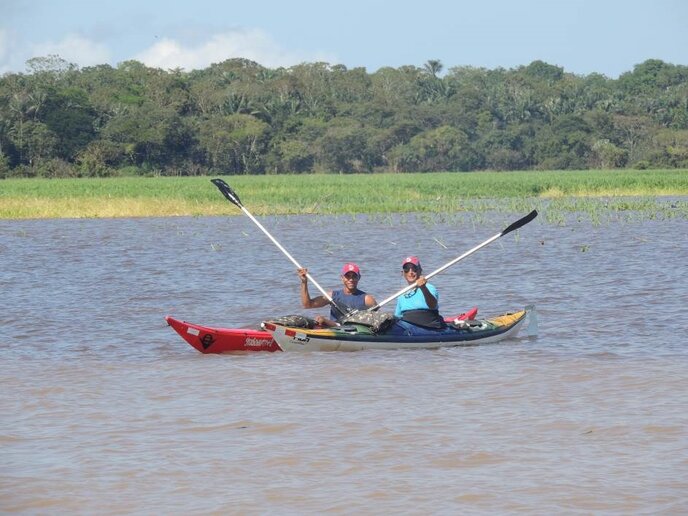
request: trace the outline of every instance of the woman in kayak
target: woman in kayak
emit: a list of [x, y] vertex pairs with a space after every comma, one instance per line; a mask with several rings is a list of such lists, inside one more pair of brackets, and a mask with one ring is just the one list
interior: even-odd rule
[[410, 256], [402, 261], [402, 275], [408, 284], [416, 284], [415, 288], [398, 297], [394, 316], [399, 319], [390, 329], [389, 333], [397, 334], [420, 335], [436, 332], [448, 328], [438, 309], [439, 303], [439, 294], [435, 286], [427, 282], [426, 278], [422, 274], [422, 266], [417, 256]]
[[[342, 289], [334, 290], [328, 293], [331, 299], [341, 308], [346, 311], [353, 311], [364, 310], [377, 304], [373, 296], [357, 288], [360, 277], [360, 268], [354, 263], [349, 262], [343, 265], [341, 272]], [[330, 303], [326, 297], [321, 295], [311, 299], [308, 289], [307, 268], [301, 268], [296, 271], [301, 279], [301, 300], [304, 308], [318, 308], [326, 306]], [[338, 321], [345, 316], [332, 305], [330, 312], [330, 319], [319, 315], [315, 319], [318, 324], [329, 327], [339, 325]]]

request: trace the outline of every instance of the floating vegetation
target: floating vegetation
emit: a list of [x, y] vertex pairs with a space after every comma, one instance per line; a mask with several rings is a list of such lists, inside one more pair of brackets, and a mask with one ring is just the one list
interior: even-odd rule
[[445, 249], [448, 249], [444, 242], [435, 237], [433, 237], [433, 240], [440, 246]]
[[[354, 223], [359, 215], [365, 214], [390, 224], [395, 220], [390, 214], [422, 214], [422, 224], [432, 225], [450, 222], [482, 224], [481, 213], [502, 213], [506, 215], [526, 213], [535, 208], [542, 214], [539, 221], [557, 225], [588, 221], [596, 226], [614, 221], [685, 219], [688, 215], [688, 170], [663, 170], [641, 171], [614, 171], [507, 172], [318, 175], [316, 185], [311, 175], [253, 176], [233, 176], [225, 178], [240, 196], [243, 203], [255, 216], [276, 215], [348, 215]], [[33, 218], [79, 218], [163, 216], [240, 216], [241, 212], [219, 194], [206, 177], [169, 177], [137, 178], [42, 179], [12, 179], [0, 181], [0, 218], [9, 219]]]

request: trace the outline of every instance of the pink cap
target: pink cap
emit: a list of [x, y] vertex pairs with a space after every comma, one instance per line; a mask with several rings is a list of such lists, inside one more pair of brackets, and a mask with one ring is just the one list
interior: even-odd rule
[[351, 263], [347, 263], [342, 267], [341, 274], [342, 276], [346, 275], [349, 272], [353, 272], [357, 274], [360, 278], [360, 270], [358, 266], [354, 263], [350, 262]]
[[412, 264], [420, 268], [421, 266], [419, 259], [415, 256], [410, 256], [406, 258], [405, 258], [403, 262], [402, 263], [402, 267], [407, 264]]

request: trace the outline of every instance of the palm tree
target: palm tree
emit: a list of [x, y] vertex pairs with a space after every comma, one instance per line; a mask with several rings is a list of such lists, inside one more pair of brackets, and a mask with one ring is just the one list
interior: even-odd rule
[[428, 60], [423, 67], [426, 72], [434, 77], [442, 71], [443, 66], [440, 60]]

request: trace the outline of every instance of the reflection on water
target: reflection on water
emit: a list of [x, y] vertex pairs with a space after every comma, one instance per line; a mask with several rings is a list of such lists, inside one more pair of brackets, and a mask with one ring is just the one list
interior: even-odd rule
[[[484, 316], [536, 303], [539, 314], [539, 336], [484, 346], [427, 351], [214, 356], [197, 353], [164, 324], [166, 313], [207, 325], [250, 326], [272, 316], [298, 312], [299, 283], [293, 266], [246, 217], [103, 220], [0, 221], [0, 354], [3, 366], [0, 387], [2, 469], [0, 491], [2, 512], [49, 513], [244, 513], [399, 512], [432, 513], [485, 512], [680, 513], [688, 511], [688, 418], [687, 285], [684, 270], [688, 257], [686, 221], [672, 220], [591, 225], [573, 220], [563, 227], [533, 222], [516, 234], [504, 237], [434, 278], [443, 313], [458, 313], [476, 304]], [[353, 259], [362, 267], [361, 287], [382, 299], [404, 287], [399, 264], [407, 254], [417, 254], [430, 272], [503, 229], [522, 214], [475, 221], [468, 214], [433, 223], [418, 217], [265, 217], [261, 222], [325, 288], [337, 287], [340, 264]]]

